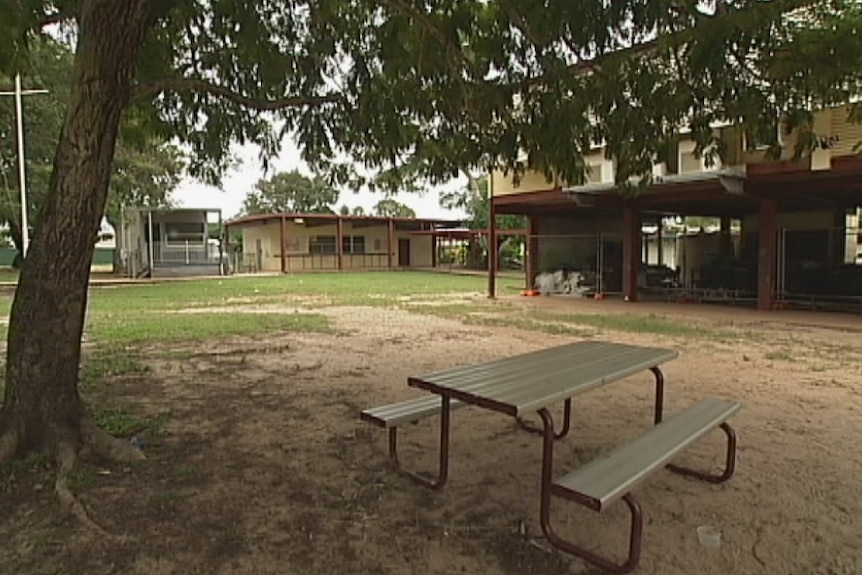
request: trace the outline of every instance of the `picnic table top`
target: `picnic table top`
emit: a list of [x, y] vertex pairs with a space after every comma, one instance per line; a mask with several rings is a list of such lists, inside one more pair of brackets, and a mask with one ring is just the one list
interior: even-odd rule
[[408, 385], [514, 416], [530, 413], [598, 387], [654, 367], [678, 357], [678, 351], [598, 341], [582, 341], [477, 364], [463, 366], [408, 378]]

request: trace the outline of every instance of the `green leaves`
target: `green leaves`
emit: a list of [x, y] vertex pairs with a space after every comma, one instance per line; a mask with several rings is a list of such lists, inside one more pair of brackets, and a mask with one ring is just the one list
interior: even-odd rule
[[286, 213], [334, 213], [332, 207], [338, 201], [339, 192], [321, 178], [308, 178], [295, 170], [290, 172], [280, 172], [273, 175], [270, 179], [258, 181], [254, 190], [248, 193], [243, 205], [243, 215]]

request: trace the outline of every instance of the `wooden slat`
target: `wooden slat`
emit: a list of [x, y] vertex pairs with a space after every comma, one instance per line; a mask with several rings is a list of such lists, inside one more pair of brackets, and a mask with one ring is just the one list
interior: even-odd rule
[[470, 366], [465, 366], [409, 378], [408, 384], [437, 393], [447, 393], [468, 403], [476, 403], [512, 415], [523, 415], [641, 371], [657, 366], [678, 356], [677, 351], [604, 342], [589, 341], [555, 347]]
[[590, 500], [595, 509], [600, 509], [625, 495], [654, 471], [662, 467], [685, 448], [725, 421], [741, 407], [739, 403], [723, 399], [705, 398], [654, 427], [633, 441], [616, 449], [604, 458], [594, 460], [560, 479], [553, 481], [555, 485]]
[[[396, 427], [438, 414], [442, 409], [442, 398], [437, 395], [430, 395], [414, 399], [363, 410], [360, 415], [361, 419], [378, 425], [385, 428]], [[463, 406], [462, 402], [453, 399], [450, 403], [450, 411]]]

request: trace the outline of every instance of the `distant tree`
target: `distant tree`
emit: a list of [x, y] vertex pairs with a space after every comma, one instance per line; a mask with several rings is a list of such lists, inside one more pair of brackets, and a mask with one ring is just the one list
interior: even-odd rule
[[387, 198], [379, 201], [373, 208], [373, 212], [375, 216], [384, 217], [407, 218], [415, 218], [416, 214], [414, 210], [408, 206], [393, 199]]
[[352, 213], [353, 216], [366, 216], [365, 211], [363, 207], [361, 206], [357, 206], [353, 208]]
[[252, 191], [248, 193], [243, 205], [243, 213], [249, 215], [288, 212], [297, 213], [334, 213], [332, 207], [338, 199], [340, 193], [320, 177], [308, 178], [296, 170], [288, 172], [279, 172], [267, 180], [259, 180]]
[[[484, 176], [477, 178], [468, 173], [468, 183], [463, 189], [445, 193], [441, 197], [440, 202], [441, 206], [447, 209], [460, 209], [466, 211], [468, 218], [465, 223], [469, 229], [487, 229], [489, 221], [489, 209], [488, 178]], [[523, 229], [526, 225], [524, 216], [508, 215], [502, 215], [497, 218], [497, 229]]]
[[346, 205], [342, 205], [339, 209], [339, 214], [342, 216], [349, 216], [351, 212], [349, 207]]

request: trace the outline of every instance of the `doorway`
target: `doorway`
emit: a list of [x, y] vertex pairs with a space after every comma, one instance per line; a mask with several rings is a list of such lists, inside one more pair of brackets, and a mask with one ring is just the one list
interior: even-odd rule
[[409, 267], [411, 263], [410, 253], [411, 249], [410, 243], [410, 239], [404, 238], [398, 239], [398, 263], [399, 267]]

